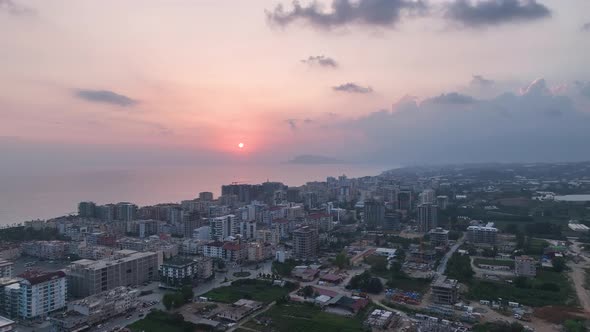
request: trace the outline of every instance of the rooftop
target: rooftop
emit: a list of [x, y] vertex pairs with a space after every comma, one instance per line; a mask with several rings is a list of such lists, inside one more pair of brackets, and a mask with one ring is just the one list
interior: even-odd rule
[[15, 322], [7, 318], [0, 316], [0, 329], [2, 329], [4, 328], [15, 324]]
[[433, 287], [442, 288], [453, 288], [457, 287], [458, 281], [454, 279], [449, 279], [445, 276], [441, 275], [433, 284]]

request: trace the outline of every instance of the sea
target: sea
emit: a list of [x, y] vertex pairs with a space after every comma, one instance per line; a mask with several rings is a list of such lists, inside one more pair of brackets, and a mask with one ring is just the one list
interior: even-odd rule
[[122, 169], [56, 172], [40, 174], [0, 174], [0, 228], [29, 220], [51, 218], [76, 213], [79, 201], [93, 201], [99, 204], [122, 202], [131, 202], [141, 206], [162, 203], [179, 202], [183, 200], [197, 198], [199, 192], [208, 191], [213, 192], [216, 196], [220, 194], [222, 185], [234, 182], [254, 184], [269, 181], [278, 181], [290, 186], [298, 186], [310, 181], [325, 181], [326, 177], [345, 175], [351, 178], [378, 174], [394, 167], [356, 164], [326, 164], [318, 165], [296, 164], [267, 164], [263, 165], [210, 165], [190, 167], [148, 167], [140, 169]]

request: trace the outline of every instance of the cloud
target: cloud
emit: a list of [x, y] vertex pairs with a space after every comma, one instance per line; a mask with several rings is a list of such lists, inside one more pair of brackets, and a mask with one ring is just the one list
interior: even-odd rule
[[473, 27], [473, 28], [505, 24], [506, 23], [514, 23], [532, 21], [549, 17], [551, 16], [551, 10], [535, 0], [456, 0], [453, 2], [446, 4], [445, 17], [467, 27]]
[[427, 99], [425, 103], [441, 104], [456, 105], [460, 105], [471, 104], [477, 102], [477, 100], [470, 96], [461, 94], [456, 92], [451, 92], [453, 93], [442, 94], [438, 96]]
[[[421, 104], [408, 97], [395, 104], [392, 111], [380, 110], [358, 118], [333, 121], [333, 126], [341, 130], [340, 145], [355, 146], [355, 156], [347, 159], [386, 163], [392, 165], [419, 163], [482, 162], [574, 161], [586, 159], [590, 152], [590, 115], [583, 106], [579, 107], [572, 97], [554, 92], [544, 79], [538, 79], [524, 87], [518, 94], [507, 92], [495, 97], [483, 99], [452, 93], [425, 99]], [[580, 82], [578, 88], [590, 86]], [[457, 107], [457, 101], [462, 102], [461, 107]]]
[[360, 86], [354, 83], [349, 82], [341, 85], [332, 87], [334, 91], [342, 92], [355, 93], [364, 94], [368, 94], [373, 92], [373, 89], [370, 87], [366, 87]]
[[295, 119], [288, 119], [284, 121], [287, 123], [291, 130], [295, 131], [296, 129], [297, 131], [297, 120]]
[[266, 11], [267, 19], [272, 23], [282, 26], [286, 26], [296, 21], [305, 21], [316, 27], [326, 29], [353, 24], [358, 24], [387, 27], [395, 26], [401, 19], [402, 14], [406, 12], [414, 14], [421, 14], [428, 10], [426, 3], [421, 0], [360, 0], [356, 1], [346, 0], [332, 0], [329, 11], [325, 11], [317, 1], [313, 1], [307, 6], [302, 6], [299, 1], [294, 0], [292, 3], [292, 10], [286, 10], [282, 4], [277, 5], [272, 11]]
[[74, 92], [76, 97], [90, 102], [111, 104], [126, 107], [133, 106], [139, 102], [124, 95], [118, 94], [112, 91], [104, 90], [93, 90], [79, 89]]
[[584, 31], [590, 31], [590, 22], [583, 24], [581, 30]]
[[310, 56], [306, 59], [300, 61], [311, 66], [316, 66], [332, 68], [337, 68], [338, 64], [333, 58], [327, 57], [323, 55], [318, 55], [320, 56]]
[[32, 9], [28, 7], [19, 4], [11, 0], [0, 0], [0, 12], [4, 11], [8, 13], [9, 14], [18, 16], [21, 15], [31, 15], [35, 13], [36, 12]]
[[579, 93], [583, 96], [589, 99], [590, 99], [590, 82], [585, 82], [577, 81], [573, 84], [579, 89]]
[[493, 86], [495, 82], [492, 80], [484, 78], [482, 75], [473, 75], [472, 79], [470, 83], [471, 86], [482, 88]]

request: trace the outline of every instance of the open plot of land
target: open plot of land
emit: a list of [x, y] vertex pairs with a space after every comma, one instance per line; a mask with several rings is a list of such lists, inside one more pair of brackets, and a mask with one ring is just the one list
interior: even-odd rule
[[256, 323], [255, 321], [249, 321], [243, 327], [262, 332], [278, 331], [285, 332], [356, 332], [362, 330], [362, 323], [360, 319], [355, 317], [350, 318], [324, 312], [319, 308], [314, 306], [298, 304], [284, 304], [286, 305], [275, 306], [257, 318], [261, 321], [267, 322], [265, 325]]
[[481, 258], [476, 258], [474, 259], [474, 263], [478, 266], [482, 265], [501, 266], [505, 266], [513, 268], [514, 266], [514, 261], [508, 260], [500, 260]]
[[412, 291], [416, 292], [425, 293], [428, 289], [430, 285], [431, 281], [430, 279], [425, 279], [411, 278], [405, 277], [407, 278], [391, 278], [387, 283], [387, 287], [391, 288], [400, 289], [406, 291]]
[[234, 282], [229, 286], [225, 286], [214, 289], [203, 295], [212, 301], [227, 303], [233, 303], [240, 299], [248, 299], [262, 302], [269, 303], [287, 295], [289, 291], [288, 287], [273, 286], [268, 281], [249, 279], [238, 280]]
[[[468, 298], [475, 300], [495, 300], [499, 298], [535, 307], [550, 305], [575, 305], [577, 300], [570, 281], [565, 274], [552, 271], [541, 270], [533, 281], [529, 288], [519, 288], [510, 284], [485, 281], [472, 281], [469, 287]], [[557, 286], [558, 290], [547, 290], [546, 284], [553, 284]]]
[[159, 332], [163, 331], [170, 332], [191, 332], [196, 330], [197, 326], [189, 322], [184, 321], [182, 315], [170, 314], [160, 311], [156, 311], [148, 314], [145, 318], [135, 322], [127, 327], [134, 332]]

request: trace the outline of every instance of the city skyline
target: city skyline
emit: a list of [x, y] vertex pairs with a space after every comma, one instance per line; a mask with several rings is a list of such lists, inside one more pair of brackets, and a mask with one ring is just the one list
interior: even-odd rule
[[289, 1], [191, 1], [93, 2], [2, 0], [0, 10], [4, 56], [0, 66], [0, 108], [2, 115], [0, 149], [8, 161], [1, 169], [17, 173], [25, 168], [44, 168], [133, 167], [138, 164], [253, 163], [284, 162], [305, 154], [313, 157], [305, 162], [322, 163], [331, 161], [396, 165], [422, 163], [509, 161], [580, 161], [590, 152], [583, 142], [589, 138], [590, 70], [585, 63], [590, 50], [588, 28], [590, 3], [580, 0], [565, 2], [503, 0], [499, 1], [319, 1], [314, 5], [305, 0], [296, 7]]

